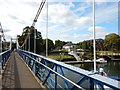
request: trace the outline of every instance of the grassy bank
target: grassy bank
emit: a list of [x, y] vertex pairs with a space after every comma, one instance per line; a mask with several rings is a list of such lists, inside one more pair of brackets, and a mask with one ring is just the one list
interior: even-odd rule
[[98, 51], [96, 52], [103, 53], [120, 53], [120, 51]]
[[69, 59], [74, 58], [74, 57], [67, 55], [59, 55], [57, 54], [55, 55], [52, 54], [48, 56], [50, 58], [61, 61], [64, 59]]

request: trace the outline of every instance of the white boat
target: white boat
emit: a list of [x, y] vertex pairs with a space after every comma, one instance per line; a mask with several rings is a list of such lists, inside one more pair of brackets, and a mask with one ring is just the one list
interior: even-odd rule
[[103, 63], [107, 63], [107, 59], [106, 61], [104, 58], [100, 58], [96, 60], [96, 62]]
[[91, 60], [84, 60], [84, 62], [94, 62]]
[[93, 61], [91, 60], [84, 60], [87, 61]]

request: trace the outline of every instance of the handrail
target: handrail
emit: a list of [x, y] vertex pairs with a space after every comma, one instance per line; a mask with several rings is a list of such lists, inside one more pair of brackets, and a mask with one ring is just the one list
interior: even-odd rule
[[1, 53], [0, 52], [0, 57], [2, 66], [2, 70], [7, 61], [12, 51], [13, 50], [8, 50], [6, 51], [5, 51]]
[[[95, 84], [105, 85], [111, 88], [118, 89], [120, 88], [120, 86], [117, 85], [120, 84], [120, 82], [116, 80], [111, 79], [107, 77], [102, 76], [97, 74], [91, 73], [88, 71], [84, 70], [80, 68], [65, 64], [63, 62], [59, 62], [55, 60], [48, 58], [47, 58], [43, 56], [39, 55], [26, 51], [21, 50], [17, 50], [18, 53], [22, 56], [25, 61], [29, 60], [27, 59], [26, 58], [26, 57], [30, 59], [29, 62], [30, 60], [34, 60], [36, 61], [32, 63], [36, 63], [39, 64], [45, 68], [47, 68], [47, 71], [48, 69], [51, 74], [51, 72], [53, 73], [58, 76], [59, 76], [65, 80], [65, 81], [69, 82], [68, 78], [65, 77], [60, 74], [54, 70], [43, 63], [44, 62], [48, 62], [54, 64], [58, 67], [61, 67], [65, 69], [73, 72], [77, 74], [87, 78], [88, 81], [89, 79], [91, 83], [91, 81]], [[79, 87], [78, 82], [77, 84], [75, 83], [74, 85], [74, 82], [70, 80], [70, 82], [72, 82], [72, 85], [78, 87], [80, 88], [81, 86]], [[41, 58], [43, 62], [39, 62], [36, 60], [34, 59], [36, 58]], [[82, 83], [82, 80], [80, 80], [79, 83]], [[91, 87], [90, 85], [89, 87]]]
[[5, 53], [9, 51], [10, 51], [10, 49], [8, 50], [1, 53], [0, 52], [0, 56]]
[[62, 78], [66, 80], [71, 83], [77, 87], [83, 89], [81, 90], [85, 89], [81, 87], [72, 81], [58, 73], [47, 66], [43, 64], [42, 63], [37, 61], [33, 58], [28, 55], [24, 54], [27, 56], [32, 59], [38, 63], [39, 63], [43, 66], [48, 69]]

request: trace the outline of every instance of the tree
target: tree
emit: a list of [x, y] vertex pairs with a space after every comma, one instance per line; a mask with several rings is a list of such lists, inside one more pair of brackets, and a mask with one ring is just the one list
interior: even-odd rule
[[120, 49], [120, 36], [114, 33], [110, 34], [109, 34], [105, 36], [104, 45], [108, 50], [115, 51], [119, 51]]
[[23, 29], [22, 35], [17, 35], [20, 47], [21, 46], [22, 46], [25, 41], [26, 38], [29, 30], [30, 28], [31, 27], [27, 26]]
[[43, 41], [42, 37], [41, 32], [37, 31], [36, 36], [36, 51], [37, 53], [42, 52], [43, 52]]
[[88, 49], [87, 46], [87, 41], [83, 41], [82, 44], [82, 49]]
[[[32, 27], [26, 26], [23, 30], [23, 32], [21, 36], [19, 34], [18, 38], [19, 44], [22, 45], [25, 41], [26, 38], [29, 33], [29, 29], [30, 31], [30, 51], [33, 52], [34, 50], [34, 44], [35, 46], [34, 41], [34, 34], [36, 31], [36, 53], [39, 53], [43, 51], [43, 42], [41, 34], [42, 33], [36, 30], [38, 29], [35, 29], [35, 28], [31, 26]], [[27, 46], [26, 44], [27, 47], [26, 47], [28, 51], [28, 44], [29, 46], [28, 42], [29, 44], [29, 39], [28, 41], [29, 37], [26, 41]]]
[[[54, 44], [52, 40], [48, 39], [48, 50], [49, 52], [53, 50], [54, 48]], [[46, 39], [43, 40], [43, 46], [45, 52], [46, 50]]]
[[57, 40], [55, 40], [55, 48], [57, 49], [61, 49], [63, 45], [63, 41]]

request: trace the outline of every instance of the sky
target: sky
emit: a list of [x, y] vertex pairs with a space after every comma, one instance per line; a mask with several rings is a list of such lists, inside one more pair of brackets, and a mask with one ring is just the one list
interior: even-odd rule
[[[60, 39], [58, 40], [67, 41], [71, 41], [75, 43], [77, 43], [85, 40], [89, 40], [93, 38], [93, 34], [92, 30], [93, 30], [92, 26], [93, 22], [92, 17], [92, 4], [91, 0], [62, 0], [62, 2], [61, 2], [57, 0], [53, 0], [51, 1], [49, 0], [48, 5], [48, 12], [47, 12], [47, 8], [46, 3], [39, 17], [35, 26], [36, 29], [41, 32], [43, 38], [45, 39], [46, 37], [46, 29], [47, 17], [47, 13], [48, 13], [48, 38], [49, 38], [54, 41]], [[9, 38], [14, 38], [18, 35], [21, 35], [24, 27], [29, 26], [31, 26], [36, 14], [38, 9], [41, 2], [41, 0], [0, 0], [0, 21], [2, 25], [3, 31], [4, 29], [5, 36], [8, 42], [11, 39]], [[118, 0], [96, 0], [95, 8], [95, 12], [96, 30], [96, 38], [105, 38], [105, 35], [112, 33], [118, 33]]]

